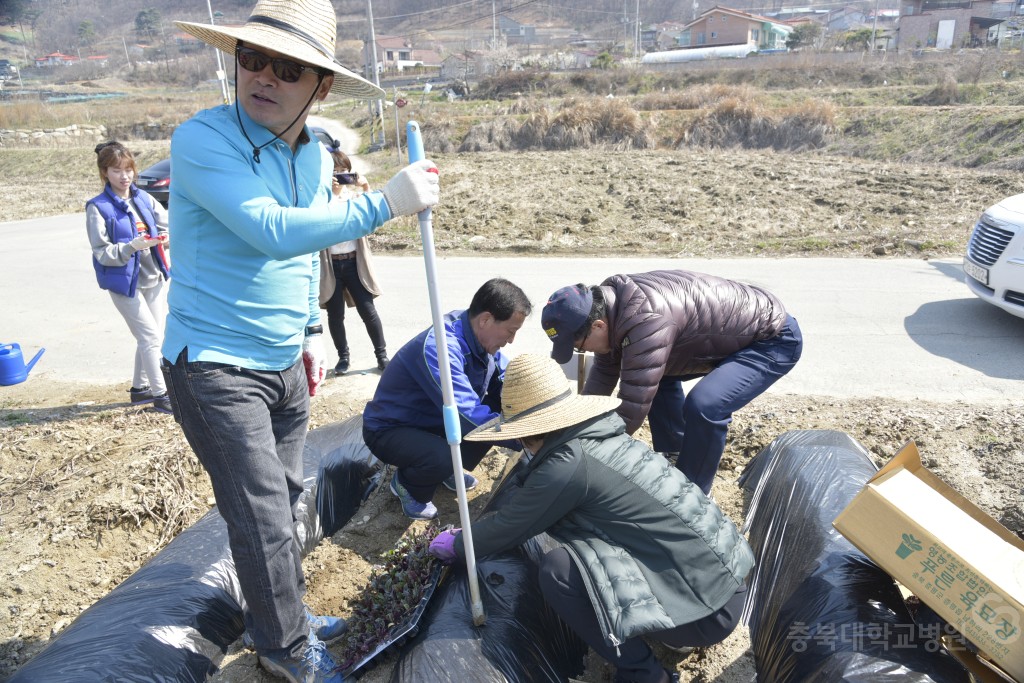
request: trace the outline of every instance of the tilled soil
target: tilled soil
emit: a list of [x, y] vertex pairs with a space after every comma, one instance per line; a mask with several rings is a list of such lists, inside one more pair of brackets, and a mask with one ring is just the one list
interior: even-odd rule
[[[884, 162], [824, 154], [799, 154], [738, 150], [636, 150], [587, 149], [564, 152], [431, 154], [441, 170], [442, 202], [433, 212], [435, 246], [439, 252], [480, 254], [617, 255], [643, 254], [702, 258], [767, 256], [943, 257], [961, 255], [974, 222], [985, 207], [1022, 190], [1019, 172]], [[101, 189], [92, 173], [61, 178], [62, 193], [41, 193], [35, 173], [37, 149], [9, 150], [0, 156], [0, 222], [76, 212]], [[377, 251], [421, 251], [417, 221], [403, 218], [387, 225], [371, 238]], [[374, 188], [384, 183], [396, 167], [393, 150], [358, 157], [354, 165], [368, 176]], [[166, 154], [166, 143], [140, 142], [151, 164]], [[92, 151], [71, 149], [60, 153], [81, 166]]]
[[[480, 254], [638, 254], [714, 257], [764, 256], [939, 257], [962, 254], [971, 224], [986, 206], [1019, 190], [1019, 174], [874, 162], [834, 156], [747, 152], [583, 150], [569, 153], [447, 154], [435, 156], [441, 170], [443, 201], [433, 216], [438, 250]], [[21, 385], [0, 389], [0, 594], [5, 602], [0, 628], [0, 681], [30, 659], [78, 615], [151, 558], [174, 534], [192, 524], [213, 505], [208, 481], [172, 418], [128, 406], [127, 386], [74, 386], [34, 377]], [[737, 413], [713, 496], [738, 524], [744, 517], [743, 498], [734, 480], [751, 457], [786, 430], [831, 429], [851, 434], [882, 463], [909, 439], [916, 439], [929, 467], [1016, 533], [1024, 535], [1022, 476], [1024, 472], [1024, 416], [1018, 407], [801, 396], [772, 392]], [[317, 611], [345, 615], [376, 559], [411, 526], [387, 492], [371, 497], [346, 527], [307, 556], [308, 602]], [[659, 650], [664, 663], [684, 673], [683, 680], [737, 683], [755, 678], [748, 634], [741, 627], [728, 641], [685, 657]], [[58, 195], [38, 192], [38, 185], [0, 172], [0, 221], [81, 209], [81, 200], [95, 194], [94, 182]], [[313, 402], [312, 427], [358, 414], [375, 387], [375, 373], [334, 378]], [[214, 681], [275, 681], [256, 667], [253, 655], [235, 646]], [[377, 250], [419, 250], [416, 226], [397, 222], [374, 237]], [[470, 494], [477, 508], [484, 501], [507, 456], [495, 452], [477, 470], [482, 485]], [[591, 655], [582, 682], [610, 681], [611, 669]], [[395, 655], [387, 653], [365, 681], [386, 681]], [[458, 522], [453, 497], [436, 499], [443, 522]], [[383, 157], [368, 156], [364, 168], [387, 165]]]
[[[0, 681], [29, 659], [85, 609], [145, 563], [165, 543], [170, 532], [189, 526], [213, 504], [207, 479], [172, 418], [127, 405], [127, 386], [73, 387], [33, 380], [7, 389], [0, 415], [0, 510], [4, 555], [0, 588], [6, 608], [0, 627]], [[739, 525], [744, 517], [743, 496], [735, 480], [750, 458], [787, 430], [832, 429], [852, 435], [882, 464], [909, 439], [916, 440], [929, 467], [1016, 533], [1024, 535], [1021, 476], [1024, 471], [1024, 415], [1020, 409], [968, 404], [839, 399], [767, 393], [736, 415], [713, 496]], [[386, 492], [371, 496], [347, 526], [305, 558], [310, 603], [318, 611], [344, 615], [377, 560], [412, 526], [425, 524], [404, 518], [396, 500]], [[725, 643], [683, 657], [664, 649], [657, 650], [664, 663], [684, 673], [683, 680], [735, 683], [754, 680], [748, 633], [742, 626]], [[323, 393], [313, 400], [313, 427], [357, 414], [371, 394], [378, 375], [370, 373], [330, 379]], [[214, 680], [235, 683], [275, 680], [257, 668], [254, 656], [235, 644]], [[482, 485], [470, 494], [473, 510], [482, 506], [508, 456], [495, 450], [475, 471]], [[612, 670], [592, 655], [580, 680], [593, 683], [611, 680]], [[387, 652], [364, 678], [369, 683], [387, 681], [395, 656]], [[436, 500], [443, 523], [459, 523], [454, 497], [446, 494]]]

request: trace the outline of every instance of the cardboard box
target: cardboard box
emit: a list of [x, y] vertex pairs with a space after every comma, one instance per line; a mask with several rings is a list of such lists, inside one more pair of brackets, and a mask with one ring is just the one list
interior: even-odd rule
[[1024, 683], [1024, 542], [938, 478], [922, 465], [915, 443], [910, 442], [870, 480], [832, 524], [848, 540], [956, 628], [1011, 678]]

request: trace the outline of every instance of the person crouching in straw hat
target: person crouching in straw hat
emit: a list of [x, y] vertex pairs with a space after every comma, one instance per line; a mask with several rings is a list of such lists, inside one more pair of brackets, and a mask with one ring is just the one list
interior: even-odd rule
[[[473, 524], [474, 550], [480, 557], [509, 550], [543, 531], [561, 545], [542, 557], [538, 578], [545, 601], [593, 650], [617, 668], [616, 681], [665, 682], [677, 679], [662, 667], [641, 635], [676, 649], [708, 646], [726, 639], [738, 623], [746, 593], [745, 579], [753, 564], [753, 553], [735, 526], [705, 494], [659, 454], [626, 434], [624, 421], [614, 412], [620, 400], [604, 396], [580, 396], [573, 392], [557, 362], [540, 354], [517, 355], [506, 368], [501, 416], [464, 436], [466, 441], [518, 438], [531, 456], [516, 484], [522, 489], [501, 508], [485, 515]], [[465, 553], [459, 529], [439, 533], [428, 550], [445, 562], [464, 559]]]
[[170, 230], [181, 249], [172, 272], [180, 281], [168, 291], [169, 311], [162, 354], [173, 413], [211, 479], [218, 508], [228, 527], [230, 546], [245, 607], [246, 633], [266, 669], [291, 681], [343, 681], [322, 642], [339, 638], [347, 627], [342, 619], [312, 615], [302, 602], [305, 590], [300, 548], [293, 536], [297, 504], [303, 489], [302, 456], [309, 415], [309, 400], [325, 375], [319, 295], [319, 250], [364, 236], [396, 216], [411, 215], [438, 204], [437, 166], [426, 160], [405, 167], [382, 188], [347, 201], [331, 201], [332, 158], [305, 125], [313, 103], [331, 94], [374, 99], [384, 92], [335, 62], [336, 16], [330, 0], [259, 0], [245, 24], [234, 28], [176, 21], [180, 29], [234, 57], [237, 103], [201, 111], [176, 129], [171, 144]]

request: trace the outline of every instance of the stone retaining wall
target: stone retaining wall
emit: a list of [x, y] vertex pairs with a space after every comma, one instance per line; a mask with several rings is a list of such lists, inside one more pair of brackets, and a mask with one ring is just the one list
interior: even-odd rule
[[61, 128], [31, 130], [25, 129], [0, 129], [0, 146], [58, 146], [72, 142], [88, 144], [114, 139], [119, 140], [169, 140], [177, 124], [138, 123], [118, 125], [109, 127], [102, 125], [73, 125]]
[[58, 146], [72, 142], [97, 142], [107, 139], [107, 131], [105, 126], [100, 126], [76, 125], [59, 128], [35, 130], [21, 129], [0, 129], [0, 146]]

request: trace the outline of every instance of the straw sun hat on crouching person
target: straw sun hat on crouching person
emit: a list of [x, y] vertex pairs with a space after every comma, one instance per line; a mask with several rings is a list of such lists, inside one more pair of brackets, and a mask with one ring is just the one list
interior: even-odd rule
[[620, 403], [620, 399], [604, 396], [582, 396], [575, 394], [560, 366], [551, 358], [536, 354], [520, 354], [511, 361], [505, 371], [501, 402], [502, 415], [465, 435], [467, 441], [488, 441], [496, 439], [513, 439], [549, 433], [580, 423], [615, 409]]
[[180, 29], [235, 58], [235, 51], [239, 40], [248, 46], [266, 48], [314, 67], [324, 69], [334, 74], [334, 81], [330, 91], [336, 95], [357, 98], [375, 99], [385, 96], [383, 90], [342, 66], [335, 59], [336, 33], [336, 15], [330, 0], [259, 0], [244, 26], [218, 26], [179, 21], [174, 22]]

